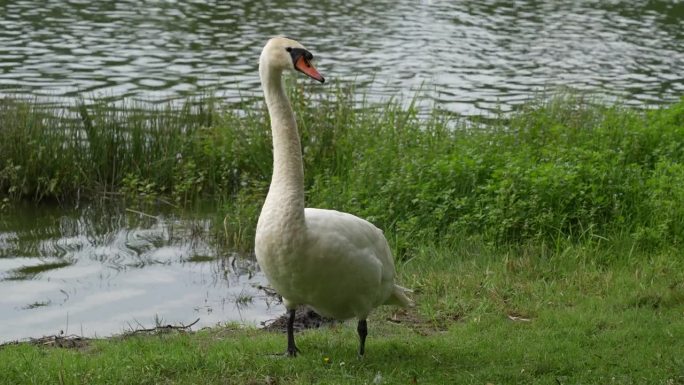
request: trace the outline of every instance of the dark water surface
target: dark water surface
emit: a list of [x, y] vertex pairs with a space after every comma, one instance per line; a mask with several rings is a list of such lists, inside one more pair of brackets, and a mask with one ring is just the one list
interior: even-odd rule
[[276, 299], [268, 296], [258, 287], [267, 283], [253, 259], [232, 254], [216, 244], [212, 234], [211, 215], [184, 215], [169, 213], [151, 217], [110, 207], [87, 207], [78, 210], [26, 208], [0, 214], [0, 342], [60, 333], [90, 336], [105, 336], [133, 329], [154, 327], [158, 321], [168, 324], [189, 324], [199, 317], [196, 327], [209, 326], [234, 321], [258, 326], [261, 321], [275, 318], [285, 310]]
[[256, 66], [260, 50], [269, 35], [284, 34], [298, 38], [319, 57], [318, 67], [329, 80], [358, 83], [362, 91], [379, 100], [398, 95], [411, 96], [421, 85], [429, 100], [450, 111], [467, 115], [487, 113], [499, 105], [506, 111], [539, 93], [567, 86], [637, 105], [654, 105], [676, 100], [684, 93], [684, 3], [677, 0], [633, 1], [629, 0], [505, 1], [388, 0], [370, 1], [303, 1], [292, 3], [277, 1], [72, 1], [0, 0], [0, 93], [72, 98], [82, 93], [90, 96], [125, 97], [162, 101], [210, 91], [230, 101], [260, 97]]

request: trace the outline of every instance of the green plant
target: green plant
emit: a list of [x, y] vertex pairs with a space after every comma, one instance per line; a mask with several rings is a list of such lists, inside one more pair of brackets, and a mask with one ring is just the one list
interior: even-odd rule
[[[291, 95], [302, 139], [308, 205], [352, 212], [366, 218], [392, 234], [400, 258], [410, 258], [416, 239], [445, 241], [463, 234], [484, 236], [489, 243], [519, 244], [531, 241], [553, 243], [620, 238], [629, 233], [645, 247], [682, 242], [680, 192], [671, 180], [679, 181], [684, 154], [684, 101], [656, 110], [642, 111], [620, 106], [606, 106], [576, 94], [536, 100], [522, 106], [518, 112], [488, 120], [485, 124], [461, 121], [437, 109], [425, 116], [416, 107], [416, 101], [370, 104], [355, 96], [353, 88], [336, 87], [315, 94], [306, 87], [293, 83]], [[0, 198], [14, 202], [23, 200], [71, 202], [113, 193], [150, 200], [172, 201], [182, 205], [209, 200], [224, 206], [230, 217], [225, 228], [236, 229], [235, 242], [248, 245], [272, 169], [271, 142], [268, 115], [261, 104], [242, 111], [219, 109], [213, 100], [190, 101], [181, 107], [125, 105], [118, 108], [101, 101], [75, 107], [40, 107], [33, 102], [5, 99], [0, 104], [0, 131], [11, 140], [0, 142]]]

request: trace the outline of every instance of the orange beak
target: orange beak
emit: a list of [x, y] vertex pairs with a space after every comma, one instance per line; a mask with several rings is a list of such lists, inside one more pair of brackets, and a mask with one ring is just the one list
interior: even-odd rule
[[322, 83], [326, 82], [325, 81], [324, 77], [320, 74], [312, 64], [301, 55], [297, 60], [295, 64], [295, 68], [299, 71], [312, 78]]

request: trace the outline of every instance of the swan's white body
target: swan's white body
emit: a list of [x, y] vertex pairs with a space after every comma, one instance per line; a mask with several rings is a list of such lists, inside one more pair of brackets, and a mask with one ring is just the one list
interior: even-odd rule
[[369, 222], [352, 215], [332, 210], [305, 208], [303, 166], [300, 141], [293, 112], [285, 93], [281, 76], [283, 71], [295, 69], [288, 53], [293, 48], [309, 53], [296, 41], [285, 38], [273, 38], [265, 45], [260, 58], [259, 71], [272, 126], [274, 167], [271, 185], [257, 224], [255, 247], [257, 260], [273, 288], [282, 296], [288, 309], [293, 309], [298, 305], [308, 305], [322, 315], [338, 319], [357, 318], [364, 321], [374, 307], [385, 304], [410, 305], [410, 301], [405, 294], [406, 289], [394, 284], [395, 270], [392, 254], [383, 232]]
[[[321, 315], [338, 319], [358, 318], [364, 320], [375, 307], [385, 304], [409, 304], [403, 289], [394, 284], [395, 270], [391, 253], [383, 232], [370, 223], [355, 216], [337, 211], [306, 208], [304, 212], [304, 225], [290, 228], [263, 224], [269, 216], [262, 211], [258, 226], [256, 252], [258, 262], [276, 291], [283, 296], [287, 309], [302, 304], [308, 305]], [[272, 224], [279, 223], [273, 219]]]

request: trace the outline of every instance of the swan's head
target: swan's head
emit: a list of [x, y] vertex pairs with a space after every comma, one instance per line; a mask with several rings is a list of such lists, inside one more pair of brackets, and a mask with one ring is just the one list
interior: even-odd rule
[[260, 59], [260, 67], [267, 67], [281, 72], [287, 70], [296, 70], [322, 83], [325, 81], [323, 76], [316, 70], [312, 63], [313, 55], [297, 41], [284, 37], [274, 37], [268, 41], [262, 51]]

